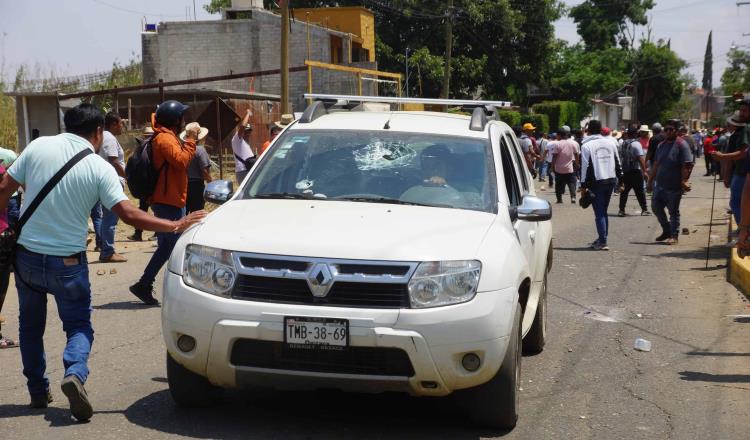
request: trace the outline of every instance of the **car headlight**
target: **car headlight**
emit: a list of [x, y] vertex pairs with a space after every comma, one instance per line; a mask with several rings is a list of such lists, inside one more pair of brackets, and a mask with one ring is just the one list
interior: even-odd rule
[[409, 294], [412, 308], [427, 308], [461, 303], [469, 301], [475, 296], [479, 282], [481, 270], [481, 262], [474, 260], [460, 261], [424, 262], [420, 264], [409, 282]]
[[216, 295], [228, 297], [234, 285], [237, 275], [234, 265], [231, 251], [191, 244], [187, 246], [184, 257], [183, 278], [185, 284], [202, 291]]

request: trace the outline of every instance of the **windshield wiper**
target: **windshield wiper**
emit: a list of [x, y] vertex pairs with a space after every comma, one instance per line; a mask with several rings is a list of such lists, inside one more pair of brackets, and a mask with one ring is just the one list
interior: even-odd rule
[[282, 193], [263, 193], [252, 196], [252, 198], [267, 199], [313, 199], [313, 194], [306, 195], [308, 194], [292, 193], [284, 192]]
[[382, 198], [366, 197], [338, 197], [334, 200], [343, 200], [359, 202], [381, 203], [388, 204], [413, 205], [414, 206], [436, 207], [453, 208], [449, 205], [439, 204], [427, 204], [415, 202], [405, 201], [397, 199], [381, 197]]

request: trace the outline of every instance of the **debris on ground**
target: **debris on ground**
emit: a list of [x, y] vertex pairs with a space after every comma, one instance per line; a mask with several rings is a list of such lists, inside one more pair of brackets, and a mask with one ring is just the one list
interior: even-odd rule
[[682, 231], [683, 235], [688, 235], [690, 234], [690, 230], [686, 227], [682, 229]]
[[112, 268], [111, 270], [110, 268], [110, 274], [117, 274], [117, 270], [116, 268]]
[[634, 345], [634, 349], [638, 351], [646, 352], [650, 352], [652, 347], [651, 342], [645, 339], [639, 338], [638, 337], [635, 341]]
[[97, 270], [96, 274], [100, 276], [106, 274], [106, 270], [102, 269], [98, 269], [100, 270]]

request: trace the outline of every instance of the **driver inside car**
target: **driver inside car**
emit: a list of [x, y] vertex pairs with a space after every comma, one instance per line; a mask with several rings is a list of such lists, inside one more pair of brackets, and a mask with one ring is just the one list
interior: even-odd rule
[[424, 182], [426, 186], [444, 186], [448, 184], [446, 178], [448, 171], [448, 164], [451, 156], [451, 152], [445, 145], [434, 145], [424, 149], [420, 156], [422, 167], [423, 176], [425, 177]]

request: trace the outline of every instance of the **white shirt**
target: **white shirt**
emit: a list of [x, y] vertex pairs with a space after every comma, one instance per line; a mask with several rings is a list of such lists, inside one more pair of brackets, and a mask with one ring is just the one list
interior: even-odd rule
[[586, 181], [589, 163], [593, 165], [595, 180], [613, 179], [617, 178], [616, 170], [618, 161], [618, 156], [617, 145], [614, 139], [610, 137], [604, 137], [600, 135], [594, 135], [586, 138], [582, 141], [581, 156], [582, 167], [581, 178], [581, 184]]
[[231, 142], [233, 153], [235, 156], [235, 162], [236, 172], [248, 171], [243, 163], [237, 159], [237, 156], [245, 160], [246, 160], [254, 156], [249, 144], [245, 140], [239, 136], [238, 132], [235, 132]]
[[[115, 136], [110, 132], [105, 130], [103, 133], [103, 142], [98, 154], [108, 163], [110, 163], [110, 157], [117, 157], [117, 161], [124, 170], [125, 167], [124, 150]], [[121, 184], [125, 185], [125, 178], [120, 176]]]

